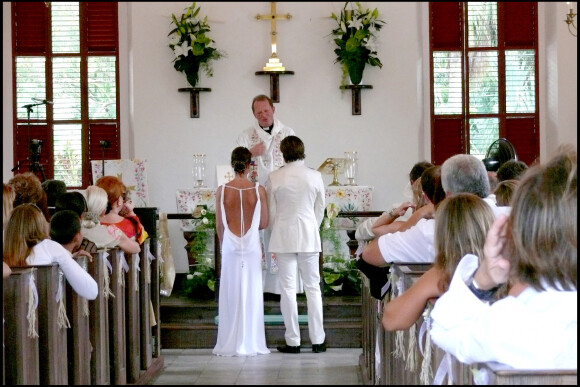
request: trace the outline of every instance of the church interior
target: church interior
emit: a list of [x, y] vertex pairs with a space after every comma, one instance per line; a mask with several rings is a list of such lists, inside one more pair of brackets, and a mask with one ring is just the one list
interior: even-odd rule
[[[91, 112], [84, 113], [89, 103], [57, 99], [67, 88], [58, 89], [56, 80], [50, 82], [52, 89], [24, 94], [16, 75], [19, 64], [16, 42], [18, 27], [13, 24], [16, 3], [3, 1], [3, 183], [40, 161], [45, 179], [57, 179], [56, 132], [70, 102], [84, 111], [74, 124], [79, 126], [83, 179], [69, 188], [82, 191], [104, 172], [121, 176], [141, 208], [156, 208], [153, 218], [165, 220], [158, 236], [171, 245], [173, 275], [180, 281], [192, 272], [191, 242], [200, 220], [178, 214], [191, 214], [199, 204], [215, 212], [215, 189], [230, 178], [230, 156], [240, 133], [256, 123], [252, 109], [252, 98], [263, 93], [274, 100], [274, 117], [292, 130], [305, 143], [305, 165], [322, 171], [325, 187], [342, 211], [364, 211], [374, 214], [389, 210], [396, 204], [410, 199], [409, 170], [417, 161], [440, 161], [440, 148], [448, 146], [434, 113], [437, 96], [433, 82], [435, 39], [431, 31], [433, 15], [430, 2], [361, 2], [362, 9], [376, 9], [384, 24], [374, 32], [373, 48], [381, 66], [367, 63], [358, 85], [348, 81], [335, 52], [337, 19], [346, 4], [339, 2], [195, 2], [199, 19], [206, 18], [212, 47], [222, 54], [211, 63], [211, 72], [199, 71], [197, 83], [193, 87], [185, 72], [177, 70], [174, 61], [183, 48], [172, 41], [173, 20], [192, 6], [189, 2], [120, 2], [114, 3], [117, 23], [113, 55], [115, 92], [112, 97], [115, 113], [88, 130]], [[361, 345], [353, 345], [339, 332], [329, 334], [345, 346], [321, 358], [309, 353], [298, 363], [291, 355], [279, 354], [269, 366], [278, 373], [267, 373], [255, 358], [220, 364], [211, 354], [213, 336], [196, 339], [200, 352], [189, 352], [178, 341], [193, 340], [188, 333], [177, 331], [163, 336], [163, 309], [180, 325], [179, 313], [189, 313], [183, 321], [212, 311], [186, 312], [178, 310], [186, 296], [165, 307], [163, 292], [152, 305], [160, 327], [153, 329], [153, 364], [149, 375], [146, 367], [132, 379], [132, 383], [191, 384], [194, 377], [183, 370], [193, 363], [221, 378], [195, 376], [196, 384], [386, 384], [416, 384], [423, 380], [390, 379], [380, 373], [380, 360], [371, 342], [379, 334], [368, 325], [353, 336]], [[577, 42], [575, 22], [566, 23], [577, 10], [576, 2], [536, 2], [532, 8], [533, 31], [529, 31], [535, 52], [535, 74], [532, 141], [529, 164], [547, 161], [563, 143], [577, 145]], [[522, 155], [529, 151], [521, 137], [500, 126], [495, 138], [508, 137]], [[270, 322], [268, 345], [283, 339], [282, 322]], [[30, 135], [43, 139], [38, 161], [29, 158]], [[463, 123], [461, 138], [448, 139], [469, 152], [468, 123]], [[114, 135], [88, 139], [110, 123], [115, 126]], [[165, 356], [165, 367], [173, 367], [168, 374], [163, 374], [163, 361], [155, 364], [155, 356]], [[378, 305], [362, 305], [362, 314], [368, 317]], [[108, 382], [132, 384], [130, 378], [114, 379], [113, 371]], [[265, 301], [266, 308], [277, 308], [276, 297]], [[211, 253], [215, 247], [213, 237], [203, 248]], [[518, 23], [517, 19], [501, 18], [499, 23]], [[94, 374], [90, 384], [108, 384], [106, 377], [95, 383]], [[485, 158], [489, 141], [477, 157]], [[58, 72], [57, 64], [41, 68]], [[23, 58], [32, 58], [37, 54], [24, 51]], [[306, 367], [312, 372], [295, 377]], [[153, 256], [162, 247], [151, 246]], [[346, 237], [341, 244], [349, 254]], [[299, 308], [302, 314], [306, 304], [302, 299]], [[348, 303], [331, 307], [348, 309]], [[58, 3], [46, 2], [46, 10]], [[89, 87], [81, 81], [79, 90]], [[251, 378], [264, 373], [264, 379]]]

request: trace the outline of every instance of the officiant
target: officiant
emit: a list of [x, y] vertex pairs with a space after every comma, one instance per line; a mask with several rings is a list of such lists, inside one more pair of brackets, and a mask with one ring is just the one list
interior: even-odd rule
[[[278, 169], [284, 165], [284, 159], [279, 147], [281, 142], [286, 136], [295, 135], [294, 130], [284, 124], [274, 117], [275, 108], [272, 99], [262, 94], [253, 98], [251, 107], [255, 120], [254, 124], [239, 135], [235, 146], [243, 146], [250, 150], [252, 157], [251, 180], [265, 185], [270, 172]], [[267, 250], [270, 234], [270, 227], [261, 232], [264, 256], [263, 261], [263, 292], [268, 293], [280, 294], [280, 286], [277, 273], [278, 269], [276, 259], [269, 254]], [[303, 287], [298, 275], [298, 282], [297, 286], [298, 292], [303, 293]]]

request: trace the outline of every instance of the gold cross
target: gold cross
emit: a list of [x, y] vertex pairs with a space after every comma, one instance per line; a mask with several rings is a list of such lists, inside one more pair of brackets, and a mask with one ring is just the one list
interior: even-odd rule
[[276, 20], [288, 20], [292, 17], [289, 13], [285, 14], [276, 14], [276, 3], [271, 1], [271, 14], [263, 14], [265, 15], [258, 14], [256, 17], [257, 20], [262, 20], [271, 21], [271, 35], [272, 53], [271, 57], [269, 61], [263, 69], [266, 71], [284, 71], [285, 69], [280, 61], [277, 57], [276, 30]]

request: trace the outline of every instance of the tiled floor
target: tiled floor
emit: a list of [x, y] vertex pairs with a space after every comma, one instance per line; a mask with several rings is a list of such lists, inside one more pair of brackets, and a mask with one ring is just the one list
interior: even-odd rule
[[328, 348], [325, 353], [312, 353], [309, 347], [303, 347], [301, 354], [285, 354], [277, 352], [275, 348], [270, 348], [271, 354], [249, 357], [219, 357], [212, 354], [212, 349], [164, 349], [161, 353], [164, 359], [164, 368], [150, 384], [156, 385], [180, 384], [197, 385], [328, 385], [362, 385], [362, 381], [359, 364], [359, 358], [362, 352], [361, 348]]

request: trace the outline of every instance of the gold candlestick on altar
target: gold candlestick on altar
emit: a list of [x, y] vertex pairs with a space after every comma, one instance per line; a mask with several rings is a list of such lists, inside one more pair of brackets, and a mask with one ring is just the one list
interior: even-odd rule
[[276, 20], [288, 20], [292, 17], [289, 13], [285, 14], [276, 14], [276, 7], [275, 2], [271, 2], [271, 14], [267, 14], [263, 15], [258, 14], [256, 17], [257, 20], [271, 20], [271, 42], [272, 52], [271, 56], [263, 69], [265, 71], [285, 71], [285, 68], [279, 58], [278, 59], [277, 51], [276, 34], [277, 36], [276, 27]]
[[342, 185], [338, 180], [338, 174], [343, 172], [345, 164], [346, 158], [327, 158], [322, 165], [319, 166], [317, 170], [323, 174], [333, 175], [333, 181], [328, 186], [338, 186]]

